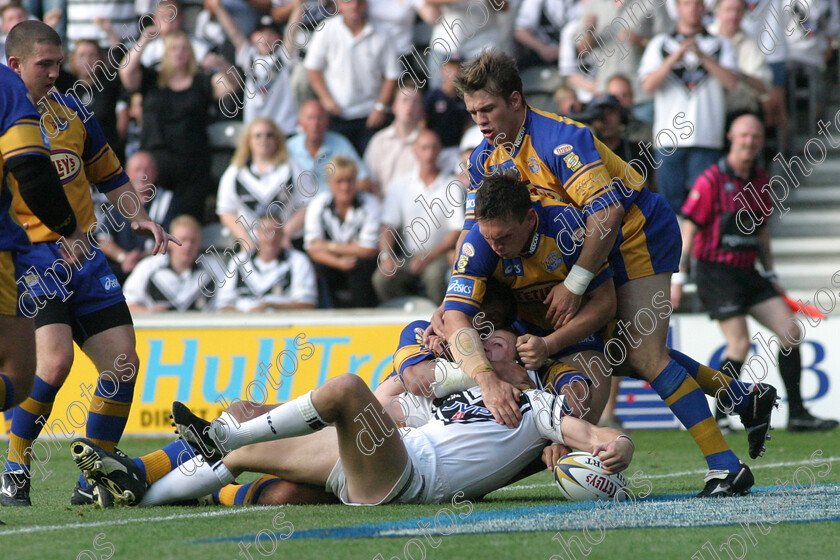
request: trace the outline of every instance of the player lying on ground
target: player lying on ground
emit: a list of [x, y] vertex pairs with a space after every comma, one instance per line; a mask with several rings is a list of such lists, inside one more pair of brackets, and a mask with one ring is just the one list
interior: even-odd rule
[[[438, 356], [451, 357], [445, 349], [437, 354], [422, 345], [422, 333], [429, 323], [425, 321], [415, 321], [403, 329], [394, 357], [394, 372], [378, 386], [375, 393], [383, 411], [391, 415], [398, 424], [418, 427], [430, 418], [431, 396], [441, 397], [476, 386], [475, 381], [458, 369], [447, 366], [448, 362]], [[230, 470], [239, 473], [245, 471], [288, 474], [290, 468], [299, 468], [290, 475], [296, 480], [307, 480], [310, 471], [309, 457], [322, 455], [324, 446], [334, 446], [335, 437], [329, 429], [297, 440], [282, 440], [246, 446], [231, 453], [224, 461]], [[508, 287], [491, 278], [487, 283], [480, 314], [475, 317], [476, 325], [481, 329], [484, 349], [502, 378], [513, 381], [526, 379], [524, 368], [509, 359], [504, 361], [505, 352], [513, 346], [513, 334], [502, 330], [517, 318], [517, 306]], [[253, 503], [321, 503], [332, 497], [315, 485], [293, 483], [270, 475], [246, 486], [230, 485], [213, 495], [217, 503], [236, 505]], [[593, 415], [592, 421], [596, 423], [600, 411], [593, 411], [589, 388], [583, 375], [567, 366], [560, 368], [553, 364], [544, 368], [540, 377], [552, 391], [565, 394], [571, 410], [578, 416]], [[193, 457], [193, 449], [178, 441], [133, 461], [141, 471], [135, 480], [152, 484]], [[157, 484], [151, 495], [144, 500], [144, 506], [178, 500], [178, 492], [188, 487], [176, 481], [178, 474], [172, 474], [165, 484]], [[540, 470], [543, 463], [551, 469], [557, 459], [571, 450], [563, 446], [551, 445], [545, 448], [542, 462], [535, 460], [515, 477], [522, 478]], [[238, 421], [243, 422], [270, 410], [273, 406], [238, 403], [228, 410]], [[604, 310], [604, 321], [612, 312], [615, 303], [604, 305], [598, 298], [613, 297], [613, 290], [599, 290], [584, 305], [584, 314], [587, 306], [593, 305]], [[94, 490], [101, 505], [106, 505], [114, 498], [121, 499], [124, 488], [116, 488], [106, 485]], [[288, 445], [307, 445], [307, 452], [290, 453]], [[135, 484], [130, 491], [137, 496], [143, 491], [143, 484]], [[192, 475], [193, 467], [181, 472]], [[289, 464], [299, 456], [301, 462]], [[120, 464], [118, 456], [112, 465]]]
[[[264, 470], [290, 481], [324, 485], [346, 503], [378, 504], [393, 501], [405, 503], [431, 503], [450, 499], [455, 492], [462, 491], [467, 498], [481, 496], [508, 483], [522, 469], [540, 455], [547, 440], [599, 454], [606, 467], [616, 472], [625, 469], [632, 455], [632, 443], [614, 429], [598, 428], [565, 413], [565, 397], [538, 390], [526, 390], [521, 399], [522, 423], [513, 431], [493, 421], [492, 415], [483, 405], [479, 388], [469, 389], [435, 401], [431, 409], [433, 417], [423, 426], [409, 430], [402, 439], [391, 417], [377, 412], [380, 403], [359, 377], [349, 374], [331, 380], [314, 391], [278, 407], [260, 417], [238, 424], [228, 412], [209, 425], [176, 402], [172, 411], [180, 432], [211, 457], [220, 457], [233, 448], [258, 452], [256, 443], [287, 437], [274, 443], [270, 454], [261, 453]], [[247, 454], [235, 451], [214, 466], [195, 458], [168, 474], [150, 488], [139, 505], [153, 505], [204, 496], [234, 481], [233, 473]], [[70, 447], [85, 476], [120, 496], [127, 489], [133, 494], [128, 502], [136, 502], [144, 490], [135, 483], [142, 476], [134, 462], [103, 452], [85, 440], [78, 440]], [[512, 360], [515, 354], [515, 334], [497, 330], [487, 348], [491, 356]], [[526, 375], [508, 378], [523, 389], [530, 384]], [[329, 421], [337, 428], [298, 438], [323, 427]], [[498, 349], [492, 345], [499, 338]]]

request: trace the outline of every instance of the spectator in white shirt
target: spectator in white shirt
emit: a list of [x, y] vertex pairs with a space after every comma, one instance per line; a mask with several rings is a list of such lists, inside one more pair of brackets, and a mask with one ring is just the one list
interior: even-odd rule
[[313, 309], [317, 303], [317, 285], [314, 269], [308, 257], [300, 251], [284, 248], [288, 244], [283, 240], [286, 234], [283, 229], [276, 226], [274, 219], [268, 216], [261, 216], [257, 236], [258, 249], [250, 254], [239, 253], [236, 260], [241, 263], [235, 270], [233, 278], [227, 280], [219, 290], [217, 304], [222, 311], [260, 312], [264, 311], [298, 309]]
[[297, 125], [296, 107], [291, 80], [291, 68], [295, 50], [291, 41], [283, 42], [281, 34], [274, 24], [261, 25], [247, 38], [241, 31], [234, 20], [220, 0], [206, 0], [205, 5], [216, 17], [236, 50], [236, 63], [244, 72], [245, 91], [240, 93], [240, 98], [233, 97], [234, 103], [242, 106], [242, 120], [246, 124], [258, 117], [267, 117], [272, 119], [287, 136], [295, 133]]
[[389, 36], [393, 42], [396, 53], [400, 56], [406, 55], [411, 51], [413, 44], [415, 18], [419, 15], [422, 20], [431, 25], [440, 15], [439, 11], [424, 0], [368, 0], [368, 16], [372, 24], [379, 30]]
[[394, 178], [407, 173], [416, 167], [417, 163], [413, 147], [421, 129], [420, 125], [423, 118], [423, 102], [421, 93], [409, 83], [409, 91], [416, 91], [410, 95], [401, 90], [396, 93], [392, 108], [394, 119], [393, 123], [375, 134], [370, 141], [364, 155], [364, 161], [372, 180], [374, 192], [386, 194]]
[[673, 33], [656, 35], [648, 44], [641, 62], [639, 71], [644, 91], [654, 94], [655, 113], [653, 134], [660, 164], [656, 174], [659, 192], [678, 214], [696, 177], [719, 159], [724, 143], [725, 111], [725, 91], [735, 89], [738, 80], [735, 50], [730, 41], [724, 37], [710, 35], [703, 26], [705, 7], [703, 0], [677, 0], [678, 17], [676, 29]]
[[367, 18], [367, 0], [344, 0], [339, 3], [340, 16], [330, 18], [314, 36], [309, 45], [304, 63], [311, 86], [331, 118], [330, 128], [348, 138], [359, 153], [363, 153], [368, 141], [374, 132], [385, 124], [387, 108], [393, 97], [399, 73], [396, 51], [389, 37], [374, 30]]
[[[493, 47], [508, 47], [509, 38], [504, 36], [500, 28], [501, 13], [508, 9], [509, 2], [502, 0], [426, 0], [431, 5], [440, 6], [442, 15], [437, 24], [433, 27], [430, 45], [434, 50], [436, 59], [443, 62], [451, 58], [471, 59], [477, 56], [483, 49]], [[439, 66], [430, 67], [433, 79], [437, 77]]]
[[[708, 28], [710, 32], [728, 38], [736, 50], [739, 78], [736, 88], [726, 93], [726, 106], [728, 115], [743, 112], [759, 113], [762, 108], [762, 99], [768, 99], [771, 90], [772, 74], [769, 66], [757, 43], [742, 31], [741, 24], [745, 11], [745, 0], [720, 0], [715, 11], [716, 19]], [[783, 104], [775, 104], [775, 110], [784, 110]]]
[[372, 281], [381, 301], [417, 294], [421, 285], [427, 295], [433, 302], [443, 302], [452, 261], [449, 253], [454, 249], [463, 226], [464, 214], [462, 202], [465, 198], [464, 186], [451, 174], [442, 172], [437, 163], [442, 148], [440, 140], [434, 131], [424, 130], [419, 135], [413, 148], [419, 165], [414, 171], [396, 179], [389, 190], [384, 203], [378, 269]]
[[542, 64], [547, 64], [551, 65], [557, 63], [561, 47], [560, 42], [562, 29], [576, 17], [580, 10], [574, 6], [574, 0], [524, 0], [521, 5], [515, 21], [514, 37], [519, 45], [519, 51], [517, 59], [520, 68]]
[[333, 307], [373, 307], [377, 305], [377, 299], [370, 279], [376, 267], [381, 219], [381, 207], [376, 197], [370, 193], [358, 191], [356, 182], [357, 172], [356, 164], [350, 159], [338, 156], [331, 163], [334, 173], [330, 181], [330, 192], [321, 194], [312, 200], [306, 212], [304, 247], [314, 264]]
[[[275, 221], [275, 227], [284, 226], [287, 241], [291, 241], [303, 227], [304, 213], [304, 190], [299, 184], [301, 172], [296, 163], [288, 157], [284, 135], [270, 118], [259, 117], [246, 126], [229, 166], [220, 179], [217, 200], [216, 212], [222, 224], [232, 231], [233, 237], [249, 241], [254, 239], [255, 224], [260, 216], [266, 214]], [[307, 192], [310, 197], [315, 192]]]
[[208, 294], [214, 290], [211, 277], [196, 261], [201, 248], [201, 225], [190, 215], [181, 215], [172, 221], [170, 229], [171, 234], [181, 241], [181, 245], [171, 244], [167, 254], [149, 256], [140, 261], [126, 280], [123, 291], [131, 313], [173, 311], [198, 311], [210, 308]]

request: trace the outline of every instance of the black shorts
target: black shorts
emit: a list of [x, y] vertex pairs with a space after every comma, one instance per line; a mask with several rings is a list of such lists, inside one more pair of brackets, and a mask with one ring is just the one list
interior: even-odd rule
[[39, 310], [35, 317], [35, 329], [46, 325], [55, 324], [66, 324], [71, 327], [74, 341], [81, 347], [87, 339], [108, 329], [124, 325], [133, 325], [132, 317], [125, 301], [107, 307], [78, 317], [72, 314], [69, 306], [58, 297], [53, 298], [44, 298], [44, 307]]
[[713, 320], [722, 320], [741, 315], [747, 315], [749, 308], [774, 297], [780, 296], [770, 282], [760, 275], [756, 268], [741, 268], [716, 262], [698, 261], [696, 268], [696, 280], [699, 297], [705, 309]]

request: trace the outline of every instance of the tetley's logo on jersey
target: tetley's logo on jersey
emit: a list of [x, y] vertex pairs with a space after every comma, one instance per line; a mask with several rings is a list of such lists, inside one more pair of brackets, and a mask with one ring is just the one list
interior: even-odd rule
[[82, 163], [78, 155], [69, 150], [58, 149], [53, 151], [51, 155], [51, 159], [56, 170], [63, 184], [67, 184], [73, 181], [79, 174], [82, 168]]

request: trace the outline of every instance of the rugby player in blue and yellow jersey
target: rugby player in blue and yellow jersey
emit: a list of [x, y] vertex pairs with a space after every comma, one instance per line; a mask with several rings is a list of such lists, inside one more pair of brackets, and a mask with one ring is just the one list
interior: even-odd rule
[[[450, 349], [454, 351], [464, 347], [453, 335], [460, 326], [470, 326], [483, 301], [488, 279], [492, 278], [510, 287], [518, 310], [519, 323], [527, 334], [519, 339], [518, 350], [527, 368], [537, 370], [549, 360], [558, 364], [543, 375], [543, 383], [562, 393], [564, 385], [581, 376], [571, 359], [564, 368], [563, 359], [581, 351], [602, 353], [603, 341], [598, 332], [614, 317], [616, 305], [611, 269], [604, 262], [587, 288], [586, 302], [574, 318], [557, 330], [546, 317], [545, 296], [565, 278], [579, 256], [583, 228], [574, 225], [582, 222], [582, 214], [572, 206], [544, 204], [543, 199], [529, 195], [527, 182], [520, 181], [516, 172], [507, 171], [488, 176], [479, 192], [482, 199], [482, 221], [473, 226], [464, 239], [444, 300], [444, 315]], [[606, 379], [594, 380], [593, 407], [596, 421], [608, 395], [609, 385]]]
[[[15, 254], [31, 250], [31, 244], [11, 206], [12, 196], [7, 184], [15, 179], [19, 185], [19, 192], [47, 227], [61, 235], [76, 239], [82, 236], [72, 209], [63, 191], [60, 180], [49, 159], [50, 151], [41, 134], [37, 112], [21, 79], [6, 66], [0, 65], [0, 334], [0, 411], [10, 410], [29, 396], [35, 375], [35, 343], [32, 320], [19, 312], [18, 303], [23, 294], [15, 280], [22, 271], [15, 268]], [[63, 255], [71, 263], [75, 255]]]
[[[21, 311], [35, 318], [36, 358], [36, 377], [31, 395], [14, 412], [0, 503], [9, 506], [29, 505], [29, 470], [31, 446], [49, 417], [56, 394], [69, 374], [73, 359], [75, 340], [101, 373], [95, 387], [83, 388], [80, 396], [90, 402], [85, 434], [104, 448], [113, 450], [122, 435], [130, 409], [138, 365], [132, 321], [119, 285], [101, 251], [88, 248], [78, 241], [85, 254], [74, 267], [63, 266], [61, 252], [67, 241], [48, 229], [22, 198], [16, 196], [12, 204], [20, 220], [28, 225], [28, 235], [33, 244], [30, 251], [16, 255], [16, 265], [22, 272], [17, 281], [26, 285], [31, 306]], [[39, 21], [26, 21], [17, 25], [7, 36], [6, 47], [9, 67], [19, 75], [41, 112], [40, 129], [50, 140], [51, 157], [82, 230], [89, 232], [96, 226], [90, 189], [92, 183], [123, 213], [136, 213], [128, 217], [134, 231], [147, 233], [155, 237], [154, 252], [165, 252], [170, 241], [178, 242], [150, 219], [96, 121], [83, 105], [70, 96], [58, 94], [53, 88], [64, 55], [60, 38], [52, 28]], [[91, 499], [90, 490], [78, 484], [70, 503], [88, 503]]]
[[45, 143], [39, 127], [38, 114], [20, 78], [6, 66], [0, 65], [0, 333], [0, 410], [7, 410], [25, 399], [30, 393], [35, 372], [35, 354], [31, 320], [23, 316], [18, 309], [19, 292], [16, 280], [20, 271], [15, 270], [13, 255], [31, 250], [31, 245], [11, 206], [12, 194], [6, 183], [17, 180], [20, 194], [34, 210], [47, 227], [61, 235], [80, 237], [74, 213], [63, 193], [59, 179], [49, 160], [49, 148]]

